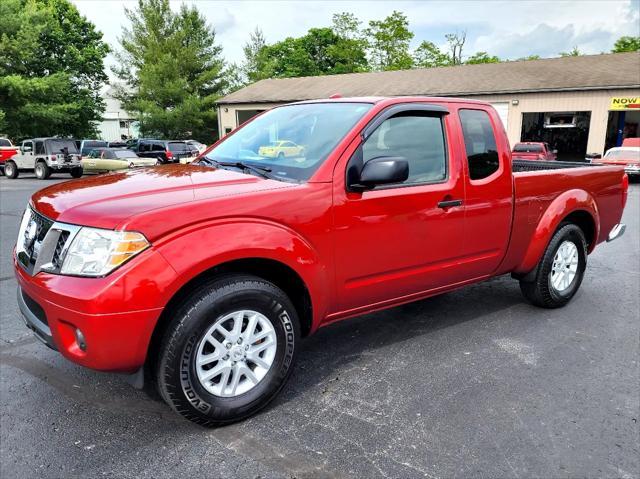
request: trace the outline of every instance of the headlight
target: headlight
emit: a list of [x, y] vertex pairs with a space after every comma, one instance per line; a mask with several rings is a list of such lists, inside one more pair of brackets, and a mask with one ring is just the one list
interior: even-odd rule
[[86, 227], [82, 227], [73, 240], [64, 259], [60, 274], [87, 276], [104, 276], [137, 254], [149, 247], [149, 243], [141, 233], [108, 230]]

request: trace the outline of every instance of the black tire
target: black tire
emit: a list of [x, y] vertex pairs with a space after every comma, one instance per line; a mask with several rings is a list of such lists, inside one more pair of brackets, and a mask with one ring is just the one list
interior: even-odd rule
[[[231, 275], [212, 281], [196, 289], [185, 302], [177, 308], [160, 344], [156, 372], [156, 377], [159, 393], [174, 410], [193, 422], [210, 427], [225, 425], [249, 417], [267, 405], [283, 387], [291, 372], [296, 357], [300, 332], [298, 316], [292, 303], [282, 290], [271, 283], [257, 277], [245, 275]], [[275, 330], [276, 348], [272, 364], [262, 379], [245, 393], [231, 397], [217, 396], [208, 391], [197, 377], [195, 360], [199, 346], [205, 334], [218, 320], [226, 315], [241, 310], [257, 311], [269, 321]], [[216, 361], [216, 366], [223, 361]]]
[[14, 161], [7, 161], [4, 166], [4, 172], [5, 176], [10, 179], [14, 179], [18, 177], [19, 173], [17, 166]]
[[83, 168], [81, 167], [71, 168], [70, 175], [74, 178], [81, 178], [83, 175]]
[[277, 159], [281, 160], [285, 158], [285, 156], [284, 152], [279, 152], [277, 156]]
[[[547, 308], [558, 308], [567, 304], [579, 289], [585, 273], [587, 261], [587, 245], [583, 231], [576, 224], [562, 223], [558, 228], [548, 245], [540, 262], [537, 267], [533, 281], [520, 280], [520, 287], [523, 294], [528, 301], [537, 306]], [[566, 289], [561, 290], [556, 288], [552, 283], [552, 273], [554, 269], [554, 259], [561, 245], [565, 242], [569, 242], [576, 246], [578, 257], [577, 269], [574, 277]]]
[[41, 180], [44, 180], [50, 177], [51, 173], [51, 169], [49, 167], [46, 163], [46, 162], [40, 160], [36, 164], [34, 169], [36, 177]]

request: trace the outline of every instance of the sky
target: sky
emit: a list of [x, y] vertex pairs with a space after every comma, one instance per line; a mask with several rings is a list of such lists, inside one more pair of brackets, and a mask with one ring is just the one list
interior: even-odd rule
[[[507, 60], [535, 54], [544, 57], [558, 56], [559, 52], [571, 50], [576, 45], [582, 53], [593, 54], [610, 51], [615, 40], [623, 35], [640, 35], [640, 0], [524, 0], [502, 1], [473, 0], [459, 1], [364, 1], [239, 1], [185, 0], [185, 3], [195, 5], [215, 29], [217, 41], [223, 48], [223, 55], [228, 62], [242, 63], [243, 57], [242, 48], [257, 25], [262, 30], [269, 44], [288, 37], [304, 35], [309, 28], [330, 26], [333, 13], [352, 12], [366, 24], [369, 20], [382, 19], [397, 9], [407, 15], [414, 36], [412, 48], [425, 39], [444, 47], [446, 33], [467, 31], [467, 41], [463, 50], [466, 57], [480, 50]], [[72, 0], [83, 15], [96, 25], [112, 48], [117, 49], [123, 26], [128, 25], [123, 8], [136, 8], [136, 0]], [[178, 9], [182, 1], [171, 1], [172, 8]], [[113, 64], [114, 60], [110, 55], [106, 64]]]

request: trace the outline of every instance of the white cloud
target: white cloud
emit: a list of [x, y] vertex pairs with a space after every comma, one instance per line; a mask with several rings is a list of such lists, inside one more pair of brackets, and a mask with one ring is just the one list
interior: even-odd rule
[[[509, 1], [407, 1], [385, 2], [357, 1], [246, 1], [241, 2], [221, 1], [185, 1], [196, 6], [216, 29], [218, 41], [224, 48], [224, 56], [230, 62], [242, 62], [242, 47], [256, 26], [261, 28], [270, 43], [289, 37], [303, 35], [309, 28], [330, 25], [332, 13], [347, 11], [352, 12], [365, 22], [383, 18], [395, 10], [403, 11], [409, 19], [411, 28], [416, 34], [414, 45], [425, 39], [442, 44], [444, 32], [467, 30], [468, 38], [465, 53], [470, 55], [477, 51], [485, 51], [510, 59], [533, 54], [552, 57], [577, 45], [584, 53], [597, 53], [610, 50], [615, 39], [622, 35], [640, 35], [640, 17], [638, 0], [568, 1], [555, 0]], [[73, 0], [81, 12], [103, 32], [105, 39], [113, 48], [117, 48], [117, 39], [127, 21], [124, 15], [124, 7], [135, 8], [137, 2], [130, 0]], [[179, 8], [180, 2], [171, 2], [172, 8]]]

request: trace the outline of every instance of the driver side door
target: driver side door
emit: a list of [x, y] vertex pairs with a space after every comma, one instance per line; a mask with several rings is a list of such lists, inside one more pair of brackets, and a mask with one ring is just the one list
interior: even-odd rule
[[[334, 181], [334, 210], [335, 268], [337, 291], [337, 316], [361, 312], [368, 307], [409, 300], [425, 292], [458, 282], [462, 275], [461, 257], [463, 248], [464, 202], [464, 183], [459, 160], [452, 148], [447, 134], [449, 119], [443, 108], [432, 111], [415, 108], [408, 104], [404, 109], [392, 108], [392, 112], [351, 154], [347, 170], [360, 161], [364, 163], [380, 156], [405, 158], [409, 165], [409, 178], [401, 184], [386, 185], [362, 192], [349, 192], [342, 181]], [[345, 174], [344, 169], [336, 168], [337, 174]]]

